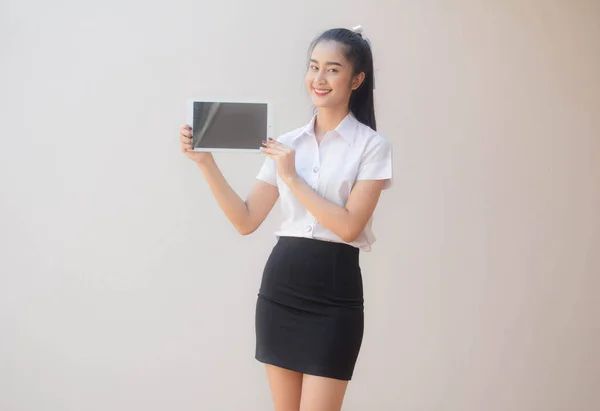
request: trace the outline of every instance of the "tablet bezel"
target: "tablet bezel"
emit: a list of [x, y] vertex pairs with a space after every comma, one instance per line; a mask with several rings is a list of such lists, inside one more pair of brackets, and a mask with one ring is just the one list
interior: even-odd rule
[[[265, 141], [269, 137], [273, 137], [273, 127], [272, 102], [265, 100], [235, 99], [226, 99], [208, 98], [204, 97], [202, 98], [189, 98], [186, 107], [186, 122], [190, 128], [193, 128], [193, 110], [195, 102], [206, 102], [229, 103], [254, 104], [267, 104], [267, 135], [263, 136]], [[239, 152], [260, 153], [260, 146], [255, 149], [217, 148], [194, 148], [186, 150], [189, 152]]]

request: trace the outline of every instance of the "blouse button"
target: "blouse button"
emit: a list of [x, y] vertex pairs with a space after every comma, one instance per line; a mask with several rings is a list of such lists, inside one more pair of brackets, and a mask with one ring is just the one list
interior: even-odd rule
[[304, 229], [306, 232], [310, 232], [312, 231], [312, 227], [308, 225], [304, 227]]
[[314, 166], [313, 168], [313, 172], [316, 173], [318, 173], [319, 169], [319, 168], [318, 166]]

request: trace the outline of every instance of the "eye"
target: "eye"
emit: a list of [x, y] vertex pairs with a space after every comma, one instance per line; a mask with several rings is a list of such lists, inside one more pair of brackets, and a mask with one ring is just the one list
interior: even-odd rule
[[336, 72], [338, 72], [338, 70], [333, 68], [331, 69], [328, 70], [335, 73]]
[[318, 67], [317, 67], [313, 65], [311, 65], [310, 68], [312, 70], [318, 70]]

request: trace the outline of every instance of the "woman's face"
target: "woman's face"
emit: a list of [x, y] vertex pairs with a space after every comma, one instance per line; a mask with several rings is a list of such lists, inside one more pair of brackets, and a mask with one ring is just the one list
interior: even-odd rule
[[313, 104], [317, 107], [325, 107], [329, 108], [336, 107], [347, 106], [351, 95], [352, 91], [359, 87], [364, 78], [364, 73], [361, 73], [357, 76], [353, 76], [353, 67], [343, 54], [343, 45], [334, 41], [323, 41], [315, 46], [311, 56], [307, 72], [305, 77], [306, 85], [311, 97]]

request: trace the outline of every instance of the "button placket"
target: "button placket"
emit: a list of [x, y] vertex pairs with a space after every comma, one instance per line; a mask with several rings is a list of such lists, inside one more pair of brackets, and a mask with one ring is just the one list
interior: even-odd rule
[[321, 143], [317, 149], [316, 157], [313, 163], [312, 172], [313, 170], [313, 176], [314, 180], [313, 189], [317, 190], [319, 184], [320, 174], [319, 175], [320, 169], [321, 151], [321, 147], [323, 143], [322, 141]]
[[319, 181], [319, 174], [320, 166], [319, 168], [320, 158], [320, 149], [318, 146], [315, 158], [313, 160], [312, 170], [312, 174], [313, 174], [311, 179], [312, 181], [311, 187], [315, 190], [317, 190]]

